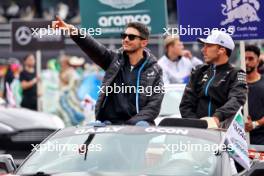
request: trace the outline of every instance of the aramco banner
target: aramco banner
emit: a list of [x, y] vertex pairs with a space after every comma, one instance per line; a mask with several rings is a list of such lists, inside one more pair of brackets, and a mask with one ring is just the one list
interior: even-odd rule
[[120, 34], [123, 30], [125, 25], [129, 22], [133, 21], [137, 21], [147, 25], [150, 30], [152, 35], [164, 33], [164, 29], [167, 25], [167, 7], [166, 0], [104, 0], [94, 0], [90, 1], [84, 0], [80, 0], [79, 3], [80, 3], [81, 19], [82, 28], [92, 29], [101, 29], [101, 35], [95, 35], [95, 37], [113, 37], [120, 36]]

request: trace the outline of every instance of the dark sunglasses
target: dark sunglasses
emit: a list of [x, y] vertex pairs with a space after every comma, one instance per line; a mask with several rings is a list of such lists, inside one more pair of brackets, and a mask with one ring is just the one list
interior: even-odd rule
[[138, 38], [144, 40], [144, 38], [140, 36], [132, 34], [121, 33], [121, 38], [124, 39], [125, 39], [127, 36], [130, 41], [137, 39], [135, 38]]

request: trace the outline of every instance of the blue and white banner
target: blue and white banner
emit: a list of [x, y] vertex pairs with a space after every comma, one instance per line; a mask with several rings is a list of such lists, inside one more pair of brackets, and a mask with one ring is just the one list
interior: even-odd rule
[[231, 147], [228, 151], [229, 155], [242, 166], [246, 169], [249, 170], [250, 166], [250, 161], [248, 155], [248, 145], [247, 145], [245, 128], [243, 118], [242, 112], [241, 114], [242, 106], [236, 114], [230, 126], [227, 130], [224, 141], [226, 144], [226, 145]]
[[231, 34], [234, 40], [264, 39], [264, 0], [201, 0], [197, 1], [191, 0], [177, 0], [178, 13], [179, 25], [178, 29], [181, 40], [186, 41], [195, 41], [199, 37], [206, 37], [210, 31], [214, 29], [223, 30]]

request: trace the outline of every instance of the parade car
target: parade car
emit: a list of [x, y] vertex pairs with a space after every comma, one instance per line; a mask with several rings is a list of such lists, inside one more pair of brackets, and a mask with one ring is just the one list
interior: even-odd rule
[[[10, 156], [0, 156], [0, 168], [16, 175], [87, 175], [92, 176], [99, 175], [116, 176], [120, 175], [124, 176], [128, 175], [139, 176], [220, 176], [231, 176], [237, 166], [232, 161], [226, 151], [218, 148], [219, 144], [226, 132], [221, 129], [207, 129], [207, 122], [200, 120], [190, 120], [189, 123], [184, 119], [179, 119], [171, 118], [162, 120], [159, 126], [150, 126], [146, 127], [134, 126], [111, 126], [103, 125], [71, 127], [56, 131], [39, 145], [35, 147], [33, 152], [28, 156], [16, 171], [11, 161]], [[243, 176], [256, 176], [260, 173], [264, 174], [264, 163], [254, 159], [251, 163], [251, 169], [247, 171], [241, 168], [236, 175]], [[177, 124], [185, 124], [185, 126], [177, 126]]]
[[30, 110], [22, 108], [14, 108], [2, 106], [0, 108], [0, 154], [12, 154], [15, 160], [15, 163], [18, 165], [26, 158], [33, 148], [32, 145], [41, 143], [42, 141], [56, 130], [64, 127], [63, 121], [58, 117], [54, 115], [44, 113]]

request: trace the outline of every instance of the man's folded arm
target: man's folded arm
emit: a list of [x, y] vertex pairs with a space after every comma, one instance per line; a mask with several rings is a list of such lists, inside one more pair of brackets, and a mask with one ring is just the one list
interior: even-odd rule
[[228, 95], [228, 100], [224, 105], [217, 109], [216, 110], [213, 116], [217, 117], [220, 121], [223, 121], [234, 116], [239, 109], [239, 108], [245, 104], [247, 95], [247, 90], [246, 75], [244, 71], [241, 70], [237, 72], [236, 73], [233, 77], [233, 81]]

